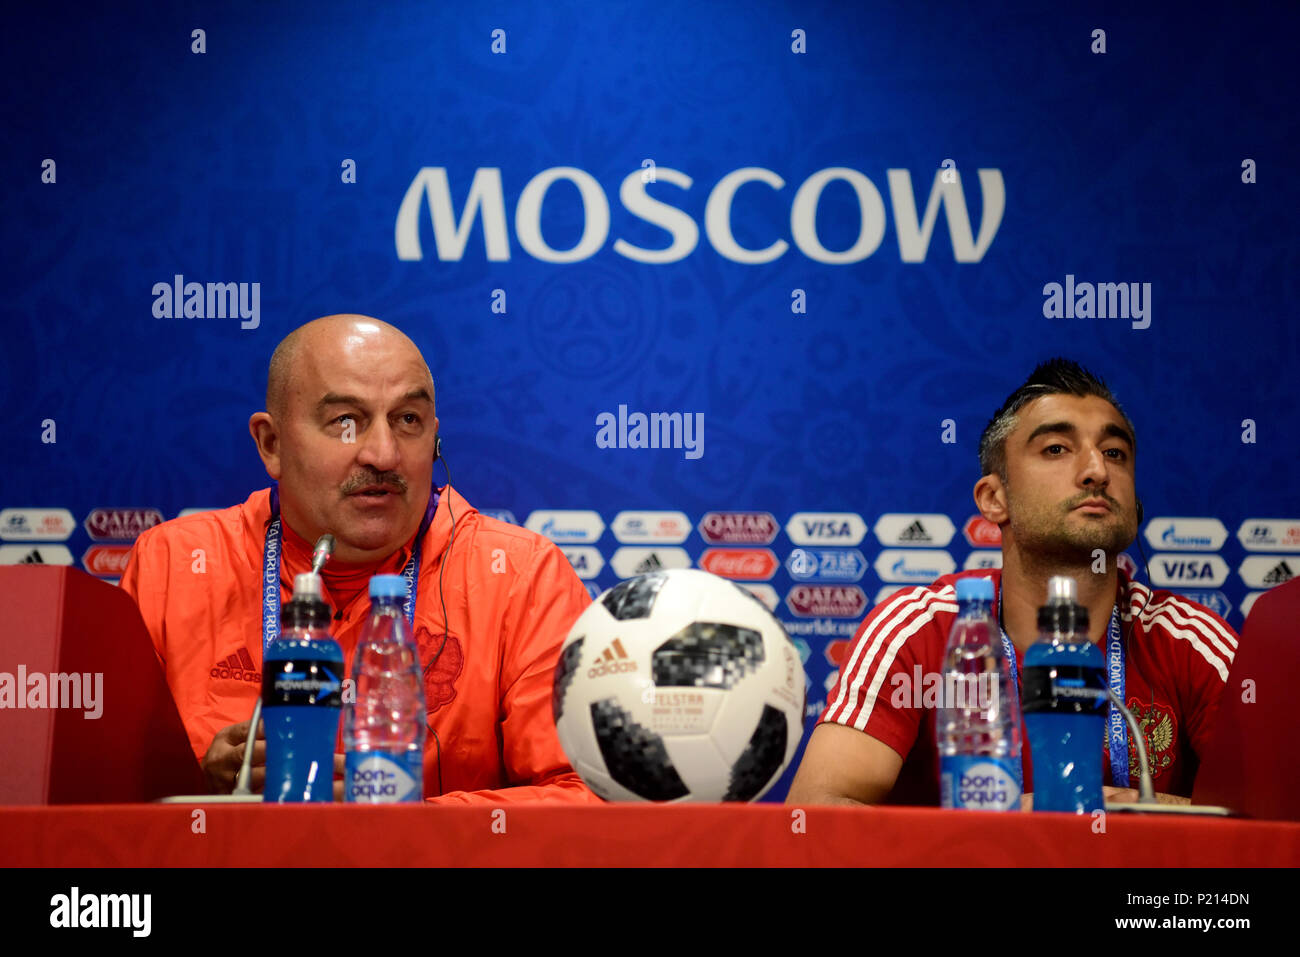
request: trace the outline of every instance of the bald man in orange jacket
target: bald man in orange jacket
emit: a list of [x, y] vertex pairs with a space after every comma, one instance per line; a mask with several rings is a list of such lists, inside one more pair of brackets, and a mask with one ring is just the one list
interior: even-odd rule
[[[349, 666], [369, 608], [367, 585], [371, 575], [409, 573], [415, 580], [414, 633], [424, 668], [428, 726], [424, 763], [426, 800], [442, 803], [500, 803], [535, 800], [600, 803], [572, 769], [559, 744], [551, 713], [552, 673], [564, 636], [591, 599], [558, 547], [530, 531], [478, 514], [450, 485], [432, 488], [438, 429], [431, 374], [416, 346], [396, 328], [366, 316], [328, 316], [294, 330], [275, 351], [268, 376], [267, 410], [251, 416], [249, 427], [275, 488], [256, 491], [241, 505], [164, 522], [139, 536], [120, 584], [140, 607], [194, 749], [215, 792], [230, 792], [247, 743], [248, 719], [260, 690], [265, 621], [275, 625], [263, 578], [277, 578], [281, 602], [291, 596], [294, 574], [310, 570], [313, 543], [327, 531], [336, 537], [334, 557], [322, 572], [327, 599], [337, 614], [332, 629]], [[281, 538], [278, 577], [268, 559], [268, 535], [277, 505]], [[254, 790], [264, 782], [265, 739], [254, 742]]]

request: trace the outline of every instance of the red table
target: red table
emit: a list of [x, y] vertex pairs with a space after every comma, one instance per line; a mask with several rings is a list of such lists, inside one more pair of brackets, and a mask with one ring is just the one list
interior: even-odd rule
[[1107, 815], [1104, 833], [1095, 833], [1093, 818], [1054, 814], [964, 812], [905, 808], [807, 808], [801, 813], [781, 805], [728, 805], [666, 806], [613, 804], [605, 806], [401, 807], [214, 805], [197, 815], [193, 806], [128, 805], [0, 808], [0, 864], [12, 866], [510, 866], [1106, 866], [1141, 867], [1300, 866], [1300, 823]]

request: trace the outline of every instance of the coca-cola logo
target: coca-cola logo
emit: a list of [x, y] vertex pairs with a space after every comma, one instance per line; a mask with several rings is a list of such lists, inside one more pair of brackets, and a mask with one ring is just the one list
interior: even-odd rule
[[779, 527], [774, 516], [766, 512], [710, 512], [705, 515], [699, 525], [700, 535], [710, 544], [768, 545], [774, 540]]
[[132, 547], [128, 545], [96, 545], [87, 550], [82, 560], [87, 571], [94, 575], [106, 577], [121, 577], [125, 570]]
[[767, 549], [709, 549], [701, 556], [700, 567], [716, 575], [732, 579], [751, 580], [765, 580], [771, 578], [779, 564], [773, 552]]
[[786, 604], [794, 614], [803, 617], [844, 617], [855, 618], [861, 615], [866, 605], [866, 595], [859, 586], [822, 586], [800, 585], [791, 589], [786, 598]]
[[852, 644], [852, 640], [842, 639], [829, 641], [824, 648], [824, 655], [827, 661], [835, 668], [841, 668], [848, 659]]
[[84, 521], [84, 527], [93, 540], [105, 540], [134, 541], [139, 534], [163, 521], [163, 515], [159, 510], [150, 508], [95, 508]]
[[977, 515], [971, 517], [963, 527], [963, 534], [973, 547], [996, 547], [1001, 545], [1000, 527], [981, 516]]

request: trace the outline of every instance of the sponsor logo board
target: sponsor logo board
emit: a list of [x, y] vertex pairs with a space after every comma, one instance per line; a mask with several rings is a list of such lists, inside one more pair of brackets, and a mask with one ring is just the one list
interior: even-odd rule
[[599, 514], [592, 510], [534, 510], [528, 517], [525, 523], [525, 527], [559, 544], [592, 544], [600, 538], [605, 528], [604, 523]]
[[6, 508], [0, 511], [0, 538], [9, 541], [25, 541], [32, 540], [65, 541], [77, 527], [71, 510], [61, 508]]
[[614, 518], [609, 528], [620, 543], [646, 543], [679, 544], [687, 539], [692, 529], [688, 516], [679, 511], [620, 511]]
[[1226, 580], [1230, 570], [1227, 564], [1218, 554], [1198, 555], [1156, 553], [1150, 559], [1151, 582], [1159, 587], [1219, 588]]
[[866, 596], [860, 587], [853, 585], [796, 585], [786, 595], [785, 603], [791, 612], [801, 618], [823, 617], [838, 618], [859, 618], [866, 606]]
[[83, 554], [82, 563], [87, 572], [98, 576], [119, 577], [124, 573], [132, 547], [128, 545], [93, 545]]
[[803, 546], [810, 545], [855, 546], [861, 543], [866, 534], [867, 528], [865, 521], [857, 513], [837, 512], [798, 512], [791, 517], [785, 527], [787, 535], [795, 545]]
[[770, 579], [780, 564], [771, 549], [759, 549], [755, 548], [739, 549], [709, 548], [700, 556], [700, 567], [713, 574], [732, 579], [760, 581]]
[[1238, 539], [1247, 550], [1256, 551], [1262, 550], [1287, 552], [1300, 551], [1300, 519], [1248, 519], [1242, 523], [1237, 532]]
[[684, 548], [667, 546], [650, 547], [646, 546], [620, 546], [610, 558], [610, 564], [620, 579], [624, 579], [666, 569], [691, 568], [691, 558]]
[[873, 532], [882, 545], [891, 546], [946, 547], [955, 535], [956, 528], [946, 514], [927, 514], [887, 513], [880, 517], [873, 528]]
[[974, 515], [969, 518], [963, 527], [963, 535], [971, 546], [975, 548], [986, 548], [997, 547], [1001, 545], [1000, 527], [979, 515]]
[[852, 640], [838, 639], [827, 642], [823, 650], [824, 657], [833, 668], [840, 669], [847, 663], [850, 654], [852, 645]]
[[956, 569], [955, 561], [947, 551], [934, 549], [888, 549], [881, 552], [874, 563], [874, 568], [881, 581], [893, 583], [928, 584], [937, 578], [952, 572]]
[[1270, 588], [1294, 578], [1300, 568], [1300, 559], [1293, 555], [1253, 555], [1246, 558], [1239, 567], [1238, 573], [1245, 584], [1251, 588], [1264, 589]]
[[1228, 536], [1227, 528], [1216, 518], [1160, 517], [1150, 520], [1146, 525], [1145, 536], [1150, 546], [1154, 549], [1169, 551], [1215, 551], [1222, 547]]
[[815, 548], [797, 548], [791, 552], [786, 561], [786, 568], [793, 578], [800, 581], [818, 580], [852, 582], [860, 581], [867, 568], [866, 559], [859, 549]]
[[85, 529], [93, 541], [133, 541], [144, 531], [164, 521], [163, 516], [159, 509], [137, 507], [115, 508], [102, 507], [92, 510], [83, 523]]
[[708, 512], [700, 521], [698, 528], [703, 539], [710, 544], [757, 545], [768, 545], [775, 539], [779, 526], [774, 516], [767, 512], [715, 512]]
[[988, 569], [1000, 569], [1002, 565], [1002, 550], [981, 549], [970, 552], [963, 563], [963, 570]]
[[59, 544], [28, 543], [20, 544], [0, 545], [0, 564], [6, 565], [21, 564], [44, 564], [73, 565], [74, 561], [72, 554], [66, 546]]

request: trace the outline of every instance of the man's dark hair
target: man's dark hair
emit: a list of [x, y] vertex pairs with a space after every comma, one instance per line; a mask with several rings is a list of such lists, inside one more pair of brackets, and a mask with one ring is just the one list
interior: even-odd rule
[[1096, 396], [1112, 404], [1120, 414], [1136, 445], [1136, 432], [1127, 415], [1105, 383], [1076, 362], [1063, 358], [1053, 358], [1039, 364], [1026, 381], [1009, 396], [983, 431], [979, 445], [981, 475], [996, 474], [1006, 481], [1006, 440], [1015, 427], [1019, 410], [1037, 398], [1054, 394], [1068, 394], [1081, 397]]

